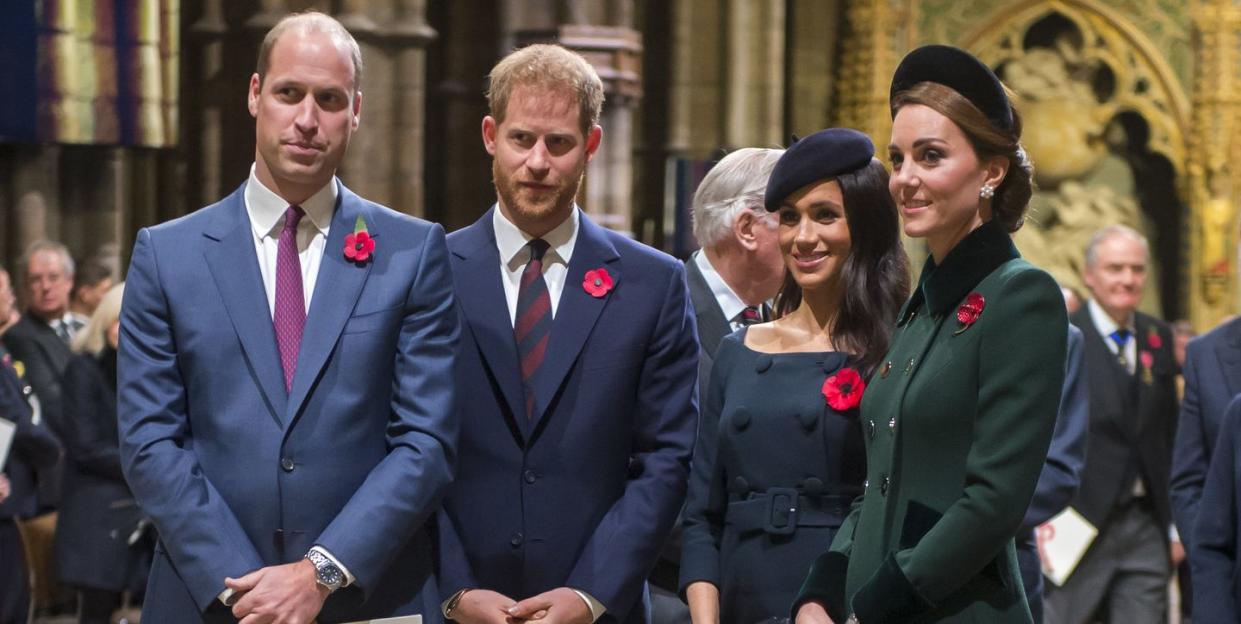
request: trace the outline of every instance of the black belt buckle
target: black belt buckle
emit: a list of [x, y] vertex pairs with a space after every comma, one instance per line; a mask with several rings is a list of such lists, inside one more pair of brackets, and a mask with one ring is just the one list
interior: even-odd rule
[[794, 533], [798, 525], [797, 520], [799, 494], [797, 490], [792, 488], [774, 487], [767, 490], [766, 494], [769, 503], [766, 524], [763, 530], [772, 535], [790, 535]]

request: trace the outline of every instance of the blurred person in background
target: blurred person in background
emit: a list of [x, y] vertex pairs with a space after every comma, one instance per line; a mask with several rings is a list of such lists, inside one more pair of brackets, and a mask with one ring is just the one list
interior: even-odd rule
[[91, 315], [99, 304], [103, 296], [111, 289], [114, 284], [113, 274], [110, 267], [98, 260], [90, 260], [78, 264], [75, 271], [69, 303], [69, 316], [72, 329], [75, 333], [87, 324]]
[[64, 372], [66, 428], [65, 432], [66, 466], [58, 526], [54, 544], [54, 553], [59, 581], [79, 591], [79, 621], [83, 624], [107, 624], [126, 591], [137, 593], [144, 588], [155, 542], [121, 472], [116, 406], [116, 362], [123, 283], [110, 287], [73, 343], [74, 355]]

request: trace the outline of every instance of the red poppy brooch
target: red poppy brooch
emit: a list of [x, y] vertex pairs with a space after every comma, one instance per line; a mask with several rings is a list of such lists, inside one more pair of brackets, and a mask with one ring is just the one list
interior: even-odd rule
[[972, 292], [967, 295], [965, 302], [961, 304], [957, 311], [957, 320], [960, 326], [953, 335], [958, 335], [962, 333], [975, 323], [981, 315], [985, 307], [985, 299], [979, 292]]
[[1148, 346], [1153, 349], [1160, 349], [1163, 343], [1161, 337], [1155, 328], [1152, 327], [1148, 329], [1147, 342]]
[[837, 411], [843, 412], [855, 408], [860, 404], [865, 388], [865, 383], [856, 369], [846, 367], [827, 377], [822, 386], [821, 390], [828, 406]]
[[605, 268], [598, 268], [586, 272], [582, 284], [583, 289], [592, 296], [596, 298], [602, 298], [613, 288], [614, 282], [612, 278]]
[[370, 234], [363, 218], [360, 216], [356, 219], [354, 232], [346, 235], [343, 252], [346, 258], [358, 264], [362, 264], [368, 261], [376, 248], [375, 240]]

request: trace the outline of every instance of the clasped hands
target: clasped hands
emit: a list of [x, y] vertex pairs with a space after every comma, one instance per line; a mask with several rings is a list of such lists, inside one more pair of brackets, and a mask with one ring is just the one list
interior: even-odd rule
[[327, 588], [316, 581], [316, 571], [314, 565], [308, 560], [303, 559], [294, 563], [261, 568], [238, 579], [226, 578], [225, 585], [234, 592], [235, 600], [232, 604], [232, 612], [241, 624], [308, 624], [314, 621], [330, 592]]
[[580, 595], [570, 588], [560, 587], [520, 601], [516, 601], [500, 593], [484, 589], [472, 589], [464, 593], [452, 614], [452, 619], [461, 624], [591, 624], [593, 620], [592, 612]]

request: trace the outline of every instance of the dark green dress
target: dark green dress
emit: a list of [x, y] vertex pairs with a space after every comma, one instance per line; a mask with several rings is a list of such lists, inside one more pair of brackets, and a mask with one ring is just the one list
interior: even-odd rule
[[[1028, 506], [1054, 429], [1063, 378], [1067, 325], [1062, 295], [1051, 276], [1021, 260], [1007, 233], [989, 222], [972, 232], [949, 253], [940, 267], [929, 259], [914, 294], [902, 310], [889, 354], [869, 383], [860, 410], [867, 437], [867, 485], [827, 553], [817, 559], [793, 607], [812, 599], [822, 601], [837, 623], [854, 613], [861, 624], [900, 622], [954, 622], [1023, 623], [1031, 621], [1016, 562], [1013, 539]], [[957, 317], [963, 303], [983, 297], [976, 319]]]

